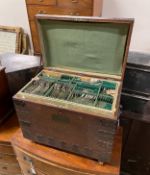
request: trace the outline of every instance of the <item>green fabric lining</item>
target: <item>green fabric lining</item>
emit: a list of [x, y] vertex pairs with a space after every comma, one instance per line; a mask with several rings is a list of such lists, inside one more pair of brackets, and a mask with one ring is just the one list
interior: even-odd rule
[[116, 75], [121, 75], [124, 51], [129, 27], [128, 24], [100, 23], [73, 22], [59, 21], [52, 21], [45, 19], [39, 20], [39, 26], [42, 44], [43, 46], [43, 55], [45, 59], [45, 66], [50, 67], [70, 68], [70, 69], [74, 70], [87, 71], [107, 74]]

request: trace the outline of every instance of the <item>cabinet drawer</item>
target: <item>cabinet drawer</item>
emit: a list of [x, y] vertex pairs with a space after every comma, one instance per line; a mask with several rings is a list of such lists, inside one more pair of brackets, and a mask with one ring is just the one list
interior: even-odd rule
[[15, 156], [13, 155], [0, 154], [0, 165], [2, 163], [13, 164], [17, 164], [18, 163]]
[[21, 170], [18, 164], [10, 165], [12, 164], [0, 164], [0, 175], [16, 175], [14, 174], [19, 175], [23, 174], [21, 172]]
[[27, 163], [23, 161], [18, 158], [18, 160], [21, 170], [23, 174], [24, 175], [35, 175], [36, 172], [36, 175], [39, 175], [30, 164], [25, 164]]
[[18, 161], [23, 163], [25, 165], [30, 166], [30, 165], [32, 161], [31, 157], [29, 156], [21, 150], [19, 149], [17, 148], [19, 147], [14, 147], [17, 158]]
[[35, 21], [30, 21], [30, 25], [32, 36], [33, 45], [35, 53], [41, 53], [40, 45], [38, 31], [37, 32], [37, 27]]
[[40, 170], [39, 170], [35, 172], [39, 175], [46, 175], [44, 174], [41, 172], [40, 173]]
[[[40, 160], [36, 157], [29, 156], [25, 153], [24, 153], [16, 148], [15, 149], [20, 166], [25, 175], [30, 172], [34, 171], [38, 174], [36, 175], [44, 175], [44, 174], [48, 175], [50, 171], [52, 175], [86, 175], [87, 173], [88, 172], [77, 171], [70, 168], [67, 168], [51, 162], [45, 162], [43, 158], [43, 161], [41, 158]], [[92, 174], [88, 173], [90, 175], [94, 175], [92, 172]]]
[[61, 7], [62, 5], [62, 7], [65, 6], [63, 7], [74, 8], [79, 7], [83, 9], [84, 7], [86, 11], [88, 9], [86, 8], [91, 8], [92, 10], [93, 6], [93, 0], [57, 0], [57, 5]]
[[48, 6], [40, 6], [36, 5], [34, 6], [30, 5], [29, 4], [28, 9], [29, 20], [33, 20], [35, 19], [35, 15], [38, 14], [50, 14], [65, 15], [72, 15], [76, 16], [77, 15], [84, 16], [88, 16], [92, 15], [92, 9], [90, 9], [82, 10], [84, 9], [79, 7], [75, 8], [69, 8], [61, 7], [63, 8]]
[[57, 0], [26, 0], [26, 4], [31, 5], [56, 5], [57, 4]]
[[52, 162], [46, 163], [43, 161], [45, 160], [41, 161], [37, 160], [39, 159], [33, 159], [35, 158], [32, 159], [35, 171], [38, 171], [38, 174], [42, 174], [40, 175], [47, 174], [45, 175], [49, 174], [50, 171], [52, 175], [88, 175], [86, 174], [91, 175], [95, 175], [95, 173], [90, 173], [84, 172], [81, 170], [77, 170], [77, 171], [70, 168], [64, 167], [57, 164], [51, 163]]
[[11, 145], [6, 145], [8, 144], [4, 145], [6, 144], [0, 144], [0, 155], [2, 152], [2, 154], [15, 155], [14, 151]]
[[[26, 172], [30, 173], [33, 169], [37, 174], [37, 175], [41, 175], [45, 174], [48, 175], [50, 171], [52, 175], [86, 175], [87, 173], [88, 172], [77, 171], [70, 168], [67, 168], [59, 165], [52, 162], [45, 162], [43, 158], [43, 161], [41, 158], [40, 161], [37, 157], [27, 156], [29, 155], [25, 153], [20, 150], [16, 149], [18, 148], [16, 146], [15, 151], [17, 155], [17, 158], [19, 162], [20, 166], [22, 170], [25, 174], [26, 175]], [[94, 175], [92, 172], [92, 174], [88, 173], [90, 175]]]

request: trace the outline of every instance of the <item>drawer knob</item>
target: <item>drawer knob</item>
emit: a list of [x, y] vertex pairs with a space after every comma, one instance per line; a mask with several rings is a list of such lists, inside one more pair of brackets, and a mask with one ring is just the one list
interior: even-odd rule
[[79, 16], [79, 13], [75, 13], [75, 16]]
[[41, 14], [46, 14], [46, 11], [39, 10], [38, 13]]
[[72, 3], [78, 3], [78, 0], [71, 0]]
[[77, 12], [71, 12], [70, 15], [73, 16], [78, 16], [81, 15]]
[[1, 168], [5, 170], [9, 169], [5, 166], [3, 167]]
[[45, 0], [38, 0], [39, 2], [43, 2]]

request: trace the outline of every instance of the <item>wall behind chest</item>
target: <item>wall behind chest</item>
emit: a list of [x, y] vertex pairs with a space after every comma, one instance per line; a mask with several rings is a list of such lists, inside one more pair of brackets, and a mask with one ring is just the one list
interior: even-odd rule
[[150, 1], [148, 0], [104, 0], [103, 9], [103, 16], [108, 17], [118, 17], [135, 18], [135, 22], [132, 39], [131, 44], [131, 49], [136, 51], [140, 51], [150, 53], [150, 13], [149, 9], [150, 5]]
[[[131, 50], [147, 52], [150, 53], [150, 36], [149, 32], [150, 24], [150, 12], [149, 14], [150, 1], [148, 0], [128, 0], [124, 1], [116, 0], [104, 0], [103, 11], [103, 16], [106, 17], [133, 17], [135, 18], [135, 22], [134, 31], [131, 44]], [[7, 0], [3, 1], [1, 0], [0, 5], [0, 25], [22, 26], [26, 32], [30, 34], [30, 30], [28, 20], [25, 3], [25, 0]]]
[[30, 30], [27, 14], [25, 3], [25, 0], [0, 0], [0, 25], [11, 26], [19, 26], [23, 28], [25, 32], [29, 34], [31, 37], [30, 32]]

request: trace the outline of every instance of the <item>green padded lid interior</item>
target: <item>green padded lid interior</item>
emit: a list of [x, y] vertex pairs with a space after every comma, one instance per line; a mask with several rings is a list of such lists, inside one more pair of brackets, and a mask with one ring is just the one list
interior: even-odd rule
[[126, 45], [127, 38], [129, 29], [129, 24], [124, 23], [98, 22], [68, 21], [57, 20], [45, 19], [38, 19], [38, 26], [40, 34], [40, 38], [42, 47], [42, 52], [45, 62], [44, 61], [45, 66], [50, 67], [68, 68], [74, 70], [85, 71], [106, 74], [117, 75], [121, 76], [122, 70], [123, 61]]

